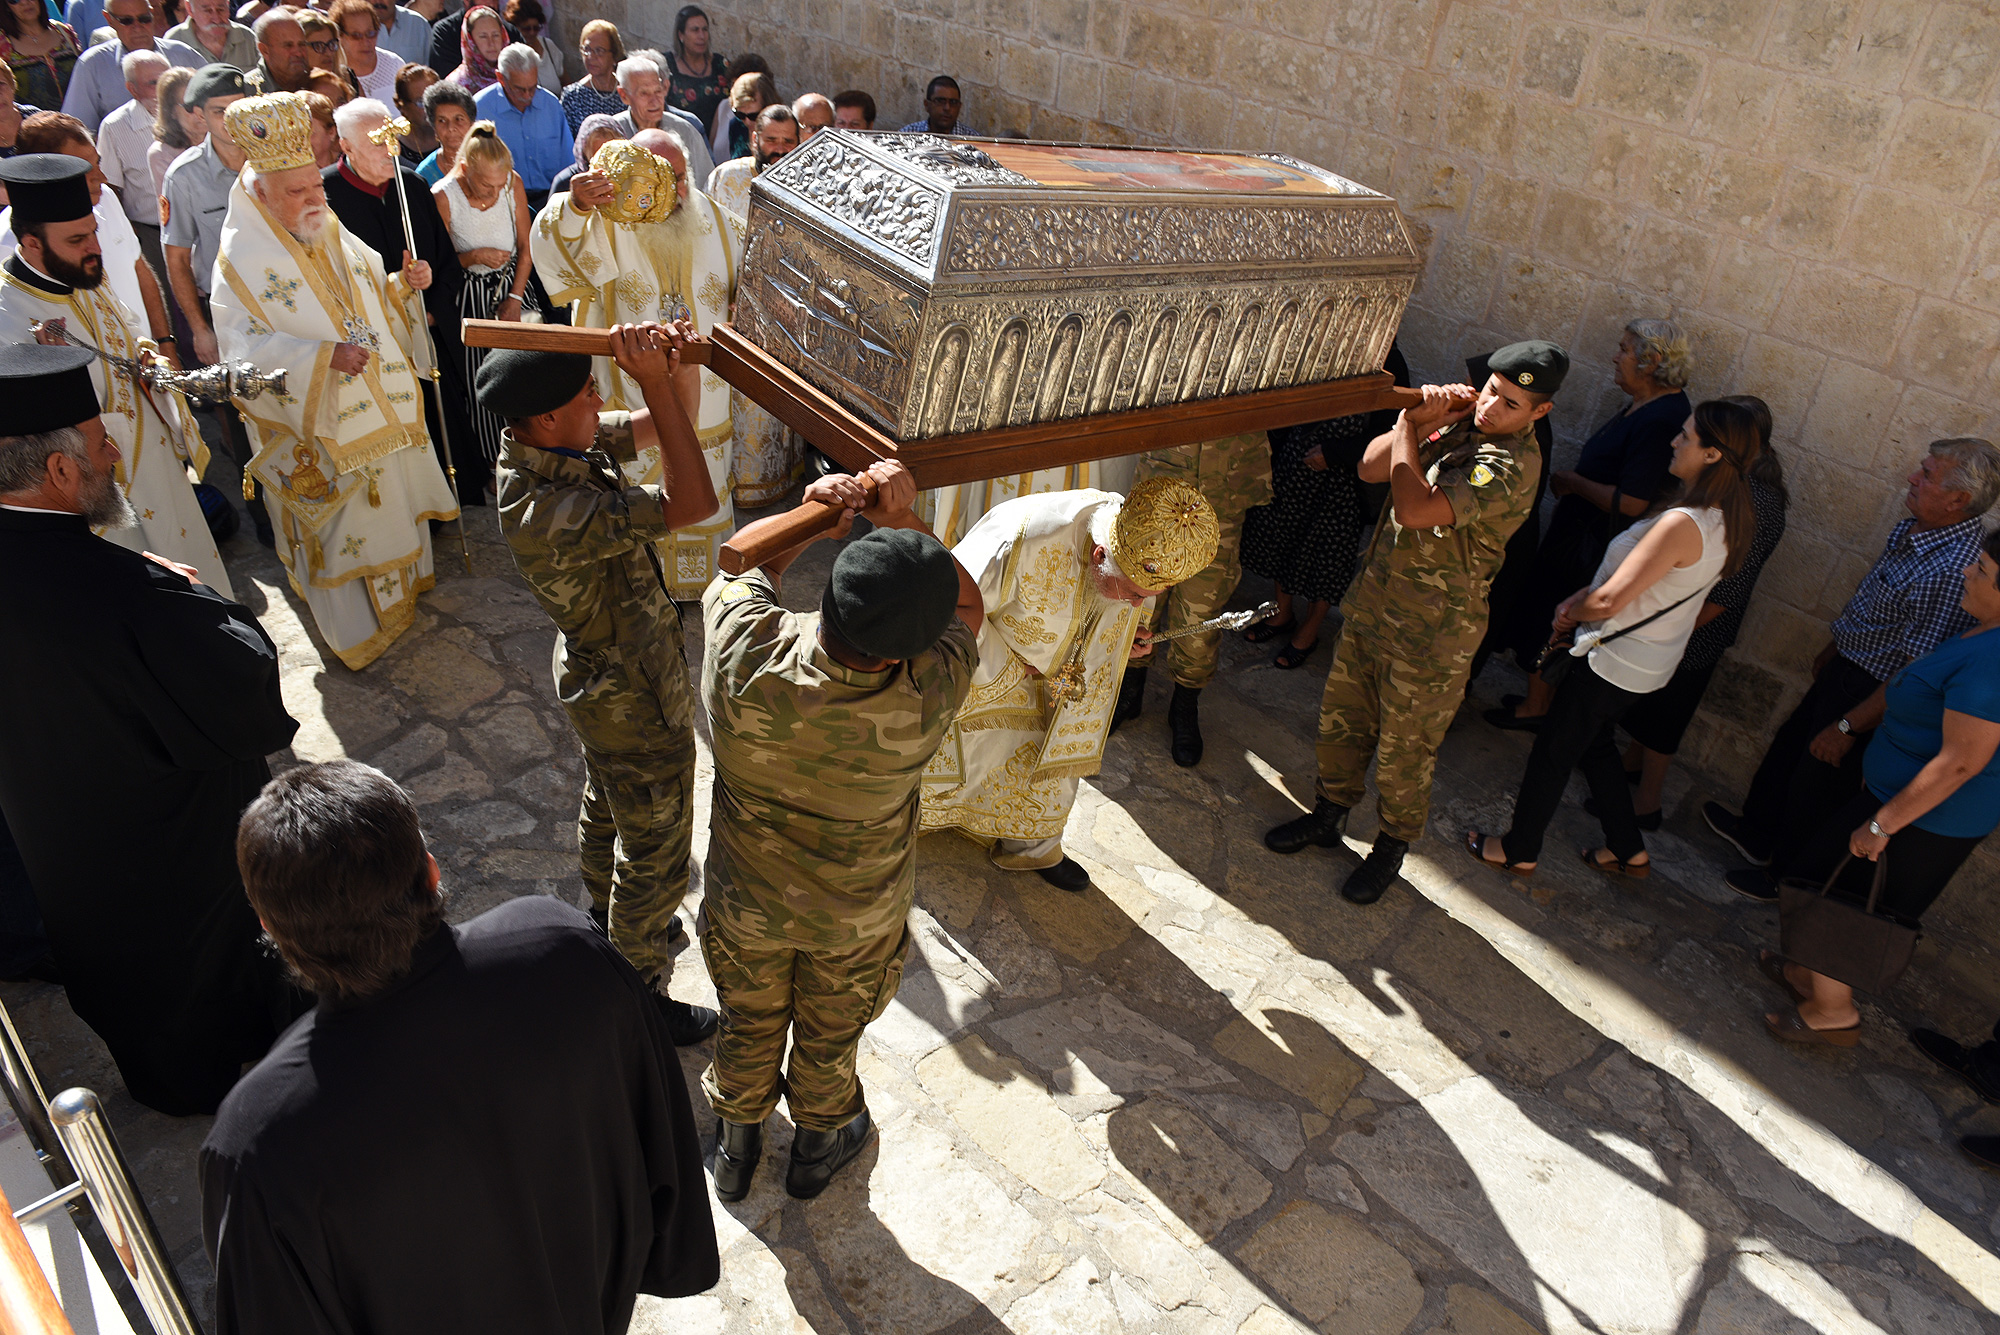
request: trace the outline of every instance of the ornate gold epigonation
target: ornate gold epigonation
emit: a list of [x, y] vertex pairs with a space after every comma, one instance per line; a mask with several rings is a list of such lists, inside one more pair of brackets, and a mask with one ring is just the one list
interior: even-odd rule
[[1331, 381], [1380, 370], [1422, 266], [1393, 200], [1323, 169], [1278, 155], [1212, 154], [833, 131], [817, 136], [756, 179], [734, 323], [752, 341], [900, 441]]

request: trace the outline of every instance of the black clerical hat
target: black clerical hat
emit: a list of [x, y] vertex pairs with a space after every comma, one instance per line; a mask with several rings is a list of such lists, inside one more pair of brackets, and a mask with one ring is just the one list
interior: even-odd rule
[[87, 367], [95, 356], [90, 350], [69, 346], [28, 343], [0, 346], [0, 437], [32, 435], [75, 426], [101, 415], [101, 404]]
[[66, 154], [33, 153], [0, 160], [0, 181], [5, 183], [17, 230], [21, 224], [74, 221], [90, 215], [93, 207], [87, 183], [88, 166], [83, 160]]

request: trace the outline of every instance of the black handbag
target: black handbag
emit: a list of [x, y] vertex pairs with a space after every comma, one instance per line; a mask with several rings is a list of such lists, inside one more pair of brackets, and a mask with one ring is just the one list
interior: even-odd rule
[[[1571, 654], [1574, 642], [1573, 634], [1569, 637], [1552, 637], [1539, 656], [1533, 670], [1539, 674], [1544, 684], [1552, 688], [1559, 686], [1578, 656]], [[1601, 647], [1650, 624], [1708, 590], [1698, 590], [1645, 618], [1596, 641], [1594, 647]]]
[[1876, 861], [1871, 888], [1865, 906], [1857, 906], [1828, 893], [1853, 857], [1845, 855], [1823, 886], [1802, 878], [1786, 877], [1779, 882], [1780, 951], [1789, 961], [1860, 990], [1877, 994], [1885, 993], [1909, 966], [1921, 930], [1875, 911], [1886, 881], [1887, 850]]

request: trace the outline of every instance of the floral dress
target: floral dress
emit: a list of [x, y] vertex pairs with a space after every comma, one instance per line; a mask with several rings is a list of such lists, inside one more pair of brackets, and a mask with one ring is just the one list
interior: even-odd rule
[[17, 101], [48, 109], [61, 108], [74, 66], [81, 53], [81, 46], [73, 29], [68, 24], [54, 23], [53, 29], [59, 39], [55, 47], [43, 56], [28, 56], [15, 51], [10, 40], [0, 33], [0, 55], [13, 71], [17, 86]]
[[680, 73], [677, 59], [669, 55], [669, 83], [667, 105], [693, 114], [705, 127], [713, 125], [715, 109], [728, 97], [729, 89], [725, 74], [726, 59], [719, 53], [711, 52], [708, 61], [709, 75], [699, 77]]

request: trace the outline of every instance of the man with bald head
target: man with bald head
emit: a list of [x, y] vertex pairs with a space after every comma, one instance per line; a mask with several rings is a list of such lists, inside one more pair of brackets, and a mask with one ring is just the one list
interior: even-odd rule
[[154, 11], [147, 0], [108, 0], [104, 11], [115, 35], [114, 40], [88, 48], [77, 60], [70, 77], [61, 110], [81, 121], [93, 137], [107, 114], [131, 100], [121, 62], [126, 53], [155, 50], [172, 64], [197, 69], [206, 62], [195, 50], [177, 41], [154, 37]]
[[[570, 304], [574, 324], [592, 327], [688, 320], [702, 336], [727, 317], [743, 245], [743, 223], [694, 186], [688, 175], [688, 152], [672, 122], [601, 146], [587, 171], [574, 176], [567, 192], [552, 194], [530, 234], [534, 267], [555, 304]], [[704, 373], [684, 390], [719, 508], [713, 517], [670, 534], [659, 542], [669, 591], [679, 600], [697, 599], [717, 569], [718, 548], [734, 524], [728, 498], [732, 432], [728, 387], [718, 378]], [[611, 360], [599, 358], [595, 372], [608, 409], [630, 411], [645, 406], [638, 387]], [[643, 449], [624, 468], [634, 484], [659, 477], [658, 451]]]
[[835, 109], [831, 100], [824, 94], [814, 92], [801, 95], [792, 105], [791, 109], [798, 127], [798, 136], [800, 144], [808, 140], [821, 129], [830, 127], [835, 121]]

